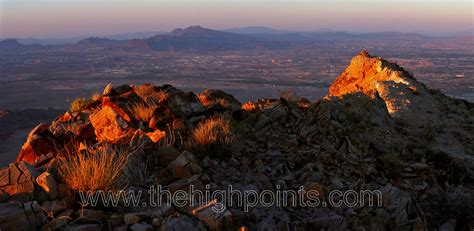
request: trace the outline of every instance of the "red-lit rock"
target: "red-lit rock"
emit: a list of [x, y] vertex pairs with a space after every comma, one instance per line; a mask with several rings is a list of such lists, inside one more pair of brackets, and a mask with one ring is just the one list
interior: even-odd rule
[[133, 132], [128, 122], [130, 118], [125, 118], [118, 112], [113, 108], [109, 106], [105, 106], [99, 111], [95, 113], [90, 116], [90, 122], [94, 128], [96, 137], [99, 142], [104, 141], [112, 143], [117, 143], [128, 142], [133, 134]]
[[54, 156], [58, 151], [59, 144], [56, 138], [48, 129], [48, 124], [41, 124], [36, 127], [30, 132], [26, 141], [22, 147], [21, 151], [16, 160], [16, 162], [24, 161], [30, 164], [34, 164], [38, 158], [51, 152]]

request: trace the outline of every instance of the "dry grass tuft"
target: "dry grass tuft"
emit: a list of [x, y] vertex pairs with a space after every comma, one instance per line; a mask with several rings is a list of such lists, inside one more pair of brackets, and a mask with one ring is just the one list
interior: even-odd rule
[[149, 95], [148, 100], [154, 101], [153, 102], [156, 104], [160, 104], [165, 101], [168, 97], [168, 93], [167, 93], [164, 91], [154, 91]]
[[206, 107], [210, 106], [213, 102], [207, 98], [204, 94], [200, 93], [198, 94], [197, 95], [197, 96], [201, 104], [205, 107]]
[[212, 152], [220, 152], [228, 150], [230, 144], [234, 141], [234, 137], [231, 133], [231, 126], [229, 118], [222, 115], [214, 117], [201, 121], [193, 131], [190, 138], [190, 148], [197, 152], [212, 154]]
[[159, 104], [166, 100], [168, 98], [168, 94], [164, 91], [160, 90], [156, 90], [155, 86], [149, 85], [140, 85], [142, 86], [135, 87], [134, 90], [136, 94], [144, 100], [155, 104]]
[[251, 111], [256, 109], [257, 108], [255, 103], [249, 101], [249, 102], [243, 104], [242, 106], [242, 110]]
[[204, 93], [198, 93], [197, 96], [201, 104], [205, 107], [209, 107], [215, 105], [219, 105], [223, 107], [229, 107], [229, 102], [226, 100], [222, 98], [216, 99], [210, 99], [203, 94]]
[[144, 122], [148, 122], [151, 118], [152, 117], [157, 106], [155, 103], [149, 102], [139, 102], [141, 103], [136, 103], [132, 105], [128, 106], [128, 110], [132, 113], [133, 116], [139, 120]]
[[111, 190], [118, 188], [122, 185], [122, 176], [123, 170], [127, 163], [129, 153], [123, 149], [109, 147], [97, 150], [92, 150], [88, 149], [82, 150], [78, 147], [66, 158], [60, 158], [58, 164], [59, 172], [66, 184], [72, 189], [78, 191], [84, 191]]

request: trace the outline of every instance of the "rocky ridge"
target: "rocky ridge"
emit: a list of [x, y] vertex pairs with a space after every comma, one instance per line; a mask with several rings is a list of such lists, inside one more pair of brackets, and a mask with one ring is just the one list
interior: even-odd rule
[[[184, 92], [169, 85], [114, 86], [108, 85], [101, 96], [93, 100], [78, 111], [64, 113], [49, 124], [41, 124], [32, 130], [16, 161], [0, 171], [0, 229], [42, 227], [42, 229], [111, 230], [182, 230], [232, 230], [244, 227], [251, 230], [329, 230], [364, 229], [397, 230], [448, 229], [471, 230], [473, 226], [474, 165], [472, 161], [474, 106], [468, 102], [450, 98], [437, 91], [430, 90], [397, 65], [363, 52], [353, 58], [351, 64], [331, 86], [328, 96], [315, 102], [289, 94], [277, 99], [265, 99], [242, 104], [223, 91], [209, 90], [199, 94]], [[147, 190], [150, 185], [161, 185], [173, 192], [191, 185], [199, 189], [209, 185], [211, 190], [225, 190], [230, 184], [238, 191], [290, 189], [297, 190], [300, 186], [317, 191], [321, 200], [326, 201], [331, 190], [381, 190], [383, 197], [382, 206], [300, 207], [256, 206], [245, 212], [239, 207], [229, 207], [218, 213], [206, 207], [181, 207], [176, 205], [156, 207], [78, 207], [78, 195], [62, 177], [59, 164], [62, 158], [73, 158], [89, 148], [96, 149], [110, 145], [130, 150], [126, 169], [127, 191]], [[229, 137], [225, 144], [210, 146], [206, 149], [196, 149], [193, 145], [196, 139], [195, 132], [204, 121], [217, 116], [230, 121], [231, 133], [219, 133]], [[151, 113], [144, 113], [130, 105], [144, 105], [153, 106]]]

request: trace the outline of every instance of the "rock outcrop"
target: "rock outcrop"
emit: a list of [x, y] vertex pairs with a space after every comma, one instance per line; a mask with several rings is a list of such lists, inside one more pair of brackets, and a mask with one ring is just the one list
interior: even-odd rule
[[334, 82], [329, 89], [329, 96], [343, 97], [348, 94], [361, 93], [373, 97], [375, 102], [379, 98], [383, 100], [389, 113], [394, 117], [397, 123], [403, 124], [408, 134], [416, 137], [421, 135], [429, 139], [434, 151], [448, 153], [453, 156], [463, 159], [468, 158], [471, 162], [474, 155], [474, 136], [472, 132], [474, 128], [473, 105], [467, 101], [450, 98], [439, 92], [428, 88], [423, 84], [419, 82], [408, 72], [394, 63], [389, 62], [379, 57], [373, 57], [364, 51], [353, 58], [350, 65]]

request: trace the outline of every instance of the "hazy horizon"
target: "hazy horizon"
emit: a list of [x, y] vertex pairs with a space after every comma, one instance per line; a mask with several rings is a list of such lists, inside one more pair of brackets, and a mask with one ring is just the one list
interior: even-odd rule
[[259, 0], [253, 1], [202, 1], [147, 1], [77, 0], [64, 1], [56, 0], [1, 0], [0, 37], [33, 38], [61, 38], [83, 36], [99, 36], [126, 33], [143, 32], [164, 32], [195, 25], [218, 30], [243, 27], [263, 26], [277, 29], [293, 31], [314, 31], [324, 29], [357, 33], [394, 31], [399, 32], [412, 32], [430, 35], [449, 35], [473, 29], [472, 1], [434, 1], [422, 0], [397, 2], [392, 0], [374, 1], [307, 1], [303, 0], [293, 1], [282, 0], [278, 1]]

